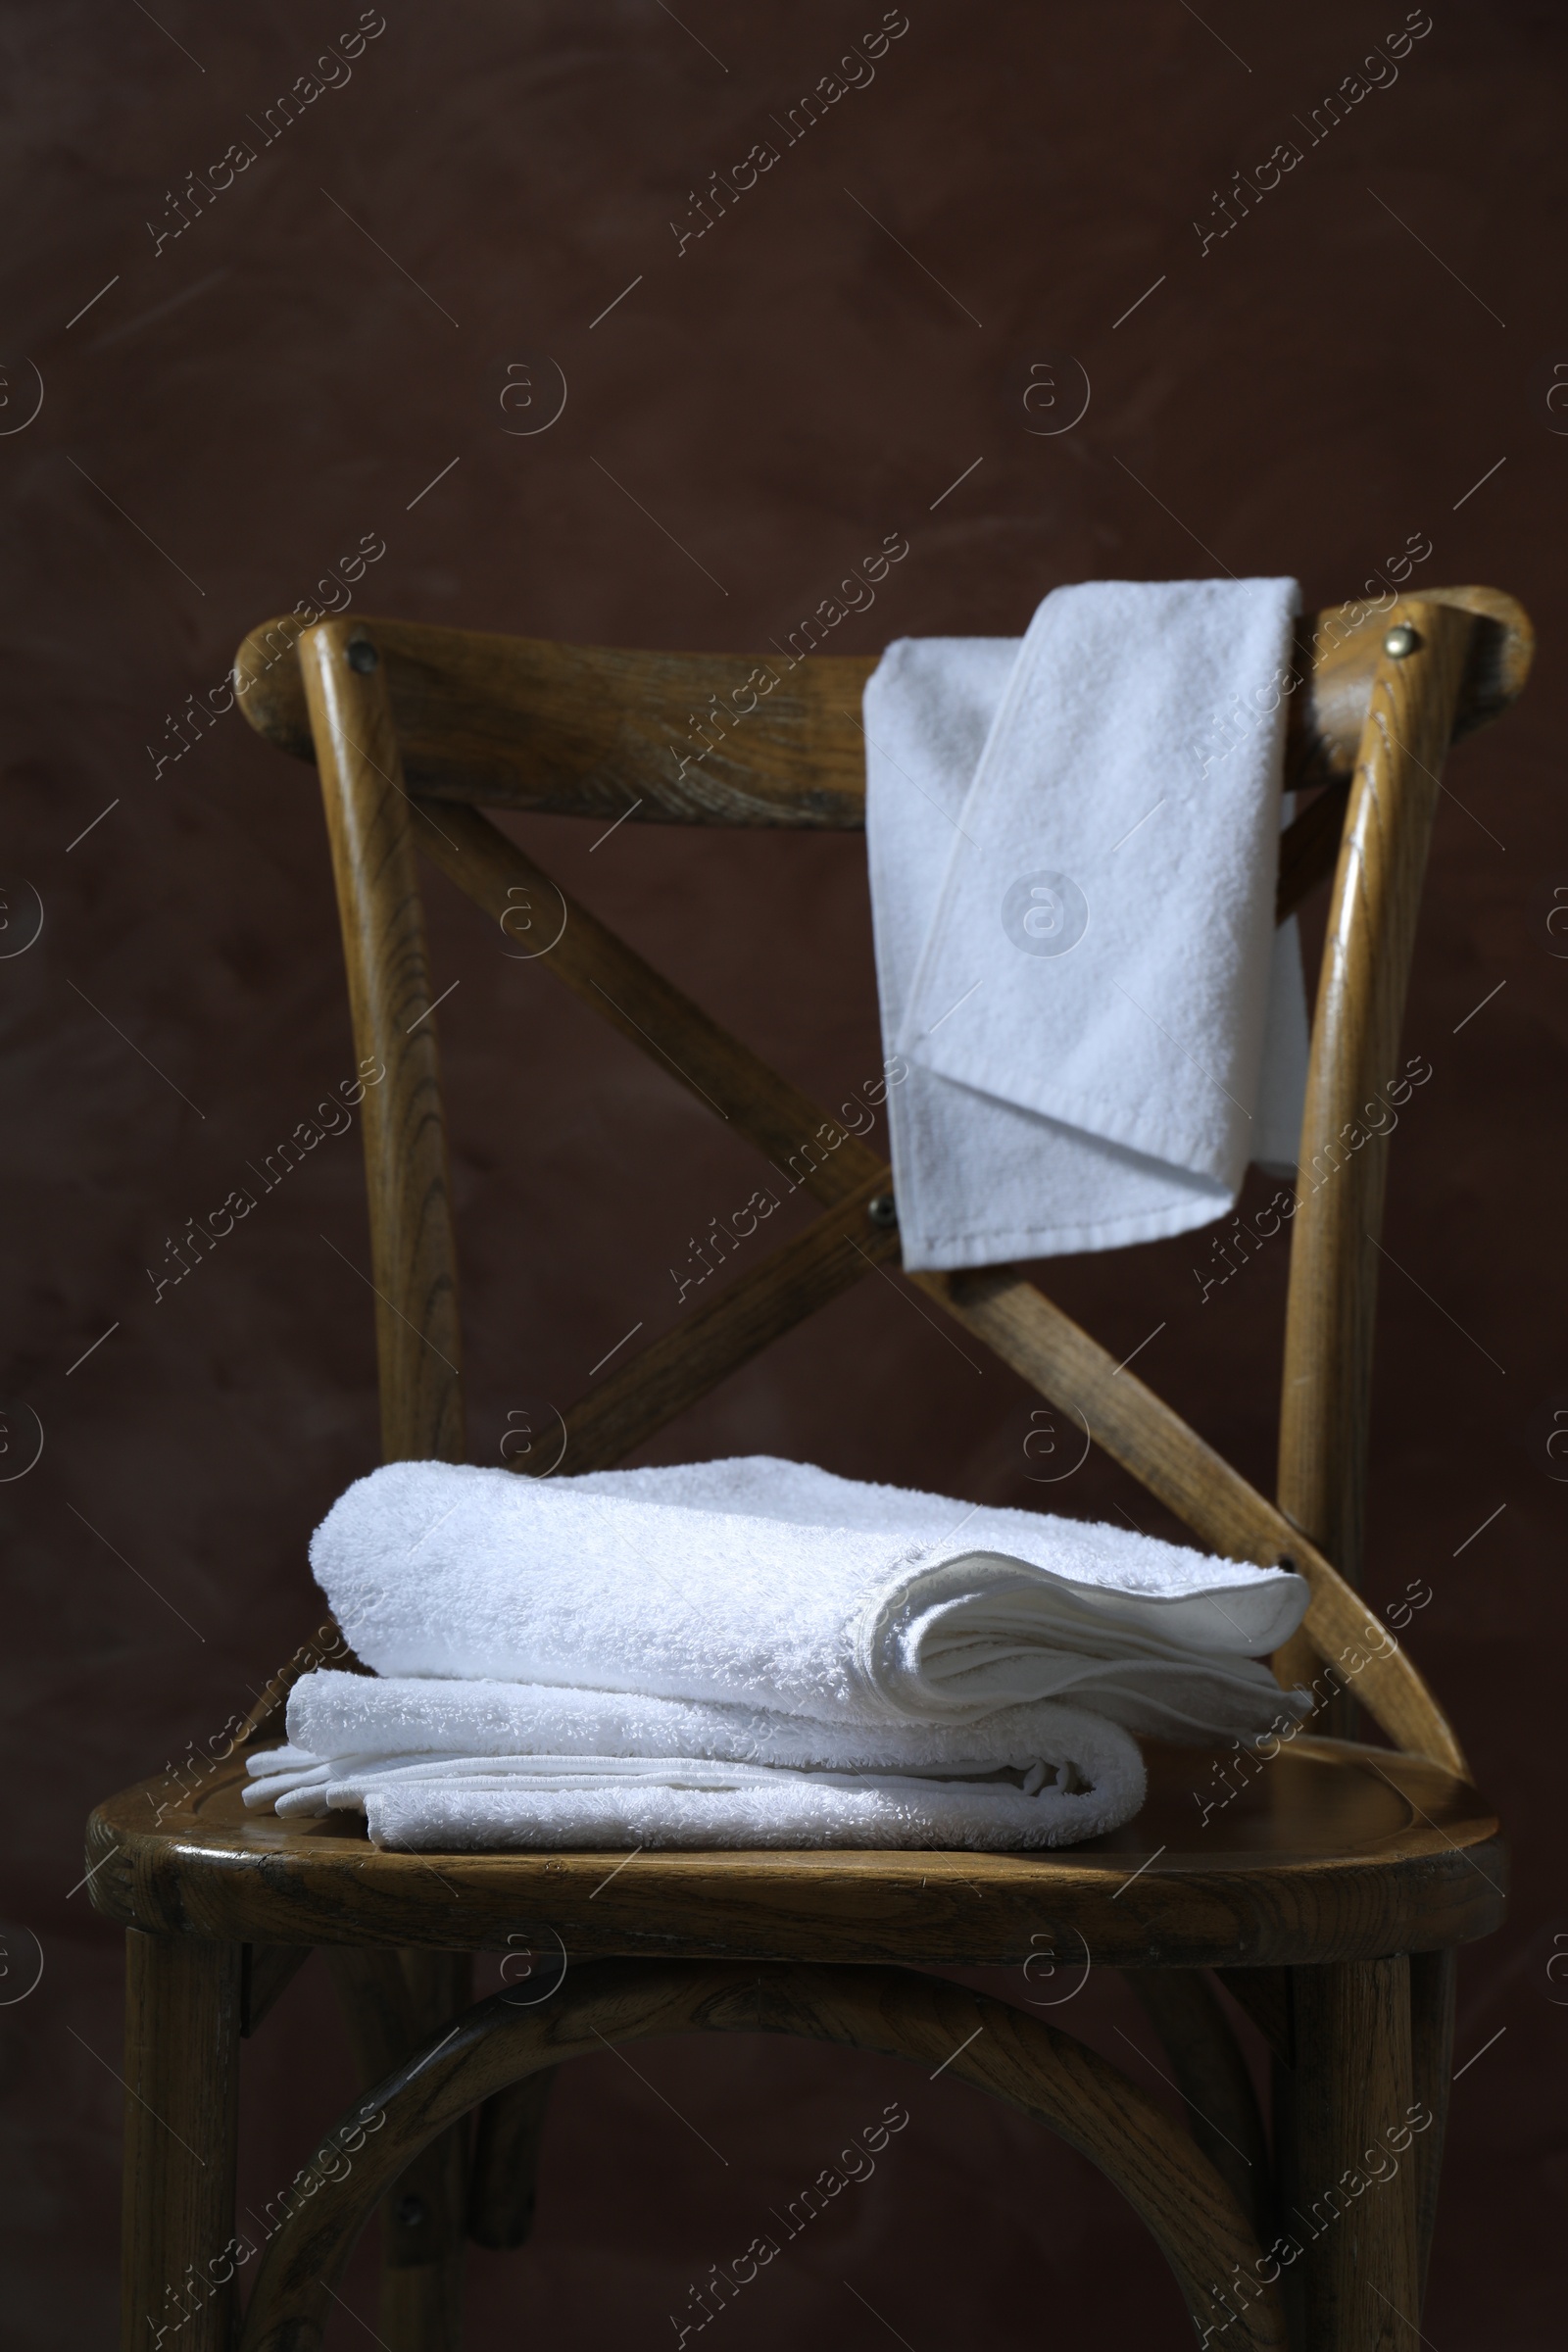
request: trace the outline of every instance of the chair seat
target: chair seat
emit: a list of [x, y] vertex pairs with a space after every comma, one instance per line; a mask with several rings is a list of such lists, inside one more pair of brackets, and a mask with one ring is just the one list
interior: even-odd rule
[[1505, 1860], [1493, 1811], [1471, 1787], [1433, 1764], [1380, 1747], [1299, 1737], [1267, 1762], [1224, 1750], [1149, 1746], [1150, 1797], [1124, 1829], [1058, 1853], [778, 1850], [401, 1854], [373, 1848], [358, 1814], [288, 1822], [243, 1808], [244, 1758], [233, 1757], [173, 1805], [165, 1783], [150, 1779], [103, 1805], [88, 1823], [89, 1885], [96, 1907], [127, 1928], [262, 1944], [364, 1943], [480, 1950], [555, 1936], [574, 1958], [608, 1955], [962, 1964], [1090, 1961], [1122, 1965], [1256, 1966], [1361, 1960], [1450, 1946], [1491, 1934], [1504, 1913]]

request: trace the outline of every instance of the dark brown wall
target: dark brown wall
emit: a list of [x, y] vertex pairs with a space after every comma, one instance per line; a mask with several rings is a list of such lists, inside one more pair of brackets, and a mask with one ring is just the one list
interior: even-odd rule
[[[1447, 2351], [1544, 2343], [1561, 2188], [1568, 1903], [1547, 1821], [1557, 1722], [1565, 1506], [1544, 1444], [1567, 1393], [1557, 1185], [1568, 974], [1545, 925], [1568, 857], [1561, 807], [1560, 524], [1568, 450], [1545, 397], [1568, 337], [1560, 291], [1565, 23], [1550, 7], [1441, 0], [1397, 74], [1314, 145], [1301, 121], [1405, 15], [1401, 6], [969, 5], [910, 0], [908, 32], [710, 233], [676, 250], [693, 186], [736, 162], [882, 13], [866, 7], [635, 0], [396, 0], [351, 76], [265, 149], [249, 125], [355, 18], [354, 6], [111, 9], [59, 0], [10, 15], [4, 726], [8, 939], [41, 938], [0, 965], [7, 1051], [6, 1387], [41, 1419], [42, 1459], [5, 1488], [13, 1725], [7, 1915], [42, 1941], [43, 1983], [0, 2015], [10, 2117], [8, 2333], [37, 2352], [112, 2340], [119, 2115], [118, 1940], [74, 1886], [89, 1802], [214, 1733], [315, 1622], [305, 1538], [377, 1444], [357, 1143], [331, 1141], [159, 1303], [146, 1271], [353, 1067], [315, 784], [225, 714], [177, 760], [166, 716], [218, 682], [243, 630], [301, 597], [368, 532], [386, 542], [353, 609], [594, 642], [746, 649], [784, 635], [889, 530], [911, 552], [834, 649], [869, 652], [903, 632], [1017, 632], [1049, 587], [1088, 576], [1296, 571], [1313, 605], [1350, 594], [1414, 533], [1434, 542], [1426, 582], [1494, 581], [1534, 610], [1543, 661], [1522, 710], [1454, 758], [1437, 838], [1406, 1035], [1435, 1064], [1395, 1147], [1374, 1439], [1371, 1595], [1432, 1588], [1411, 1634], [1519, 1843], [1513, 1924], [1463, 1963], [1453, 2139], [1427, 2333]], [[644, 2069], [679, 2116], [614, 2059], [581, 2065], [560, 2095], [536, 2249], [479, 2261], [470, 2341], [669, 2342], [668, 2313], [896, 2093], [913, 2116], [879, 2169], [722, 2323], [735, 2346], [858, 2345], [901, 2341], [1178, 2345], [1186, 2328], [1158, 2258], [1078, 2160], [948, 2083], [761, 2043], [650, 2051]], [[509, 1410], [568, 1396], [621, 1331], [667, 1319], [687, 1234], [745, 1196], [753, 1163], [676, 1090], [440, 896], [432, 917], [463, 1223], [474, 1459], [495, 1460]], [[609, 844], [559, 820], [524, 835], [594, 906], [809, 1087], [851, 1087], [879, 1060], [859, 841], [618, 831]], [[766, 1448], [971, 1496], [1156, 1515], [1098, 1460], [1060, 1489], [1028, 1484], [1026, 1396], [994, 1365], [977, 1372], [893, 1282], [872, 1281], [668, 1433], [655, 1458]], [[1255, 1479], [1269, 1482], [1283, 1266], [1264, 1257], [1199, 1305], [1200, 1238], [1051, 1268], [1052, 1287], [1119, 1352], [1164, 1322], [1141, 1368]], [[249, 2060], [247, 2199], [274, 2194], [345, 2083], [324, 1992], [308, 1972]], [[1094, 387], [1088, 416], [1054, 439], [1027, 432], [1019, 386], [1047, 351], [1076, 354]], [[1154, 2089], [1148, 2035], [1116, 1985], [1097, 1976], [1071, 2015]], [[530, 438], [500, 401], [508, 365], [549, 356], [566, 376], [565, 414]], [[1217, 188], [1294, 136], [1301, 164], [1204, 253]], [[259, 160], [159, 249], [171, 192], [249, 136]], [[30, 1977], [33, 1945], [12, 1934], [12, 1986]]]

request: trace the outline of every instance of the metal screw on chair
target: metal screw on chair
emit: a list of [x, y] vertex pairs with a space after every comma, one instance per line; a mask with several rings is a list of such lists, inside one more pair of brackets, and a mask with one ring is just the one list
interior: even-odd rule
[[368, 639], [359, 638], [350, 642], [347, 651], [348, 664], [357, 672], [364, 674], [373, 673], [378, 666], [378, 656], [375, 646]]
[[409, 2193], [400, 2200], [396, 2210], [396, 2219], [401, 2228], [414, 2228], [421, 2225], [427, 2220], [427, 2208], [423, 2199], [416, 2194]]
[[1417, 649], [1421, 641], [1417, 632], [1410, 624], [1402, 622], [1392, 626], [1385, 636], [1383, 643], [1384, 652], [1393, 659], [1401, 660]]
[[896, 1225], [898, 1215], [895, 1198], [891, 1195], [880, 1195], [871, 1199], [867, 1205], [867, 1214], [871, 1223], [879, 1229], [886, 1230]]

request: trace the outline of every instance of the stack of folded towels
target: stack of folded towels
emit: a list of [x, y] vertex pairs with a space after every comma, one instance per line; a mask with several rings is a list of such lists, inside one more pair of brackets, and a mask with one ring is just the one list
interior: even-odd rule
[[310, 1558], [346, 1638], [371, 1674], [313, 1671], [290, 1692], [286, 1745], [250, 1758], [246, 1802], [287, 1817], [361, 1809], [376, 1845], [405, 1850], [772, 1846], [1047, 1848], [1094, 1838], [1137, 1814], [1146, 1789], [1137, 1735], [1187, 1742], [1254, 1738], [1305, 1709], [1259, 1662], [1298, 1626], [1309, 1595], [1296, 1573], [1246, 1566], [1117, 1529], [845, 1480], [805, 1464], [752, 1458], [533, 1481], [508, 1471], [413, 1461], [386, 1466], [349, 1488], [315, 1535]]

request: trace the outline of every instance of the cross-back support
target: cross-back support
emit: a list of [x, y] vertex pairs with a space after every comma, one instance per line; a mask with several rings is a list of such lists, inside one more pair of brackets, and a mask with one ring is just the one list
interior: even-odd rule
[[[513, 937], [539, 941], [538, 959], [823, 1202], [827, 1214], [603, 1382], [566, 1413], [566, 1469], [610, 1466], [773, 1338], [897, 1251], [897, 1232], [867, 1213], [892, 1177], [880, 1154], [772, 1071], [559, 888], [470, 802], [649, 819], [851, 827], [863, 821], [863, 750], [855, 713], [870, 662], [820, 658], [781, 677], [784, 662], [604, 653], [340, 617], [291, 635], [283, 622], [253, 633], [236, 665], [252, 722], [285, 748], [318, 760], [327, 809], [359, 1052], [386, 1065], [365, 1107], [386, 1456], [462, 1458], [455, 1250], [415, 843]], [[1352, 621], [1323, 614], [1299, 645], [1288, 741], [1288, 778], [1329, 787], [1285, 835], [1278, 906], [1283, 917], [1338, 860], [1300, 1157], [1308, 1171], [1333, 1150], [1334, 1180], [1300, 1187], [1294, 1228], [1279, 1507], [1270, 1504], [1147, 1388], [1013, 1269], [909, 1278], [1093, 1435], [1216, 1551], [1266, 1565], [1289, 1558], [1309, 1581], [1308, 1653], [1335, 1665], [1396, 1745], [1465, 1773], [1453, 1732], [1393, 1635], [1372, 1628], [1347, 1575], [1357, 1573], [1376, 1257], [1388, 1136], [1343, 1134], [1392, 1076], [1439, 771], [1449, 742], [1507, 706], [1529, 669], [1530, 626], [1511, 599], [1470, 588], [1408, 600]], [[1402, 657], [1384, 651], [1384, 631], [1404, 622], [1414, 635]]]

